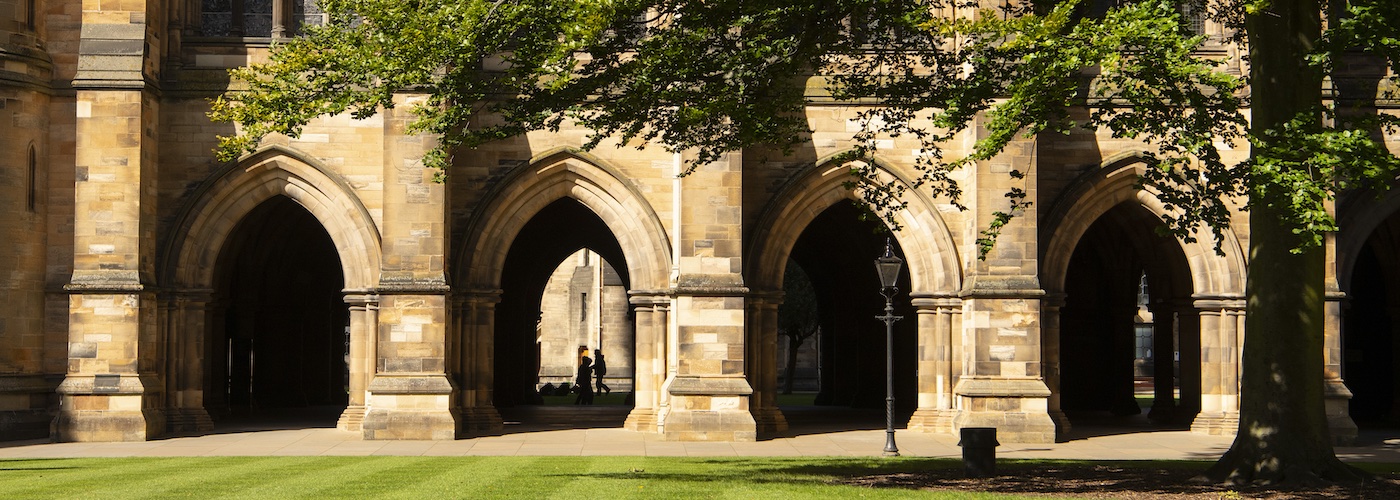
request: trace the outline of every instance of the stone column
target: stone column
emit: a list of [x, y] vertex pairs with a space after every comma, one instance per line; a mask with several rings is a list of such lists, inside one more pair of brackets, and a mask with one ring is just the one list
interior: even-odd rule
[[[997, 427], [1000, 442], [1046, 443], [1055, 441], [1055, 424], [1048, 414], [1048, 399], [1051, 394], [1042, 376], [1041, 299], [1044, 294], [1037, 279], [1038, 234], [1034, 214], [1021, 214], [1000, 229], [995, 245], [982, 260], [969, 256], [962, 295], [963, 318], [961, 334], [964, 348], [962, 374], [954, 389], [959, 410], [953, 427]], [[1023, 190], [1028, 200], [1036, 200], [1035, 139], [1018, 139], [1010, 143], [1001, 155], [975, 165], [975, 171], [969, 173], [968, 205], [975, 216], [968, 221], [967, 234], [976, 234], [992, 224], [995, 212], [1010, 210], [1006, 193], [1014, 188]], [[976, 256], [979, 250], [975, 238], [968, 238], [966, 255]], [[974, 126], [975, 133], [985, 132]]]
[[362, 431], [361, 425], [366, 411], [367, 388], [373, 375], [376, 364], [371, 353], [371, 349], [377, 329], [377, 314], [371, 313], [371, 306], [377, 303], [377, 296], [367, 293], [347, 294], [344, 300], [349, 305], [350, 315], [350, 352], [348, 390], [348, 404], [338, 421], [337, 428], [350, 431]]
[[1178, 363], [1178, 381], [1179, 399], [1177, 403], [1177, 421], [1183, 423], [1192, 418], [1201, 410], [1202, 369], [1201, 352], [1201, 313], [1193, 305], [1190, 299], [1173, 301], [1176, 320]]
[[471, 290], [457, 294], [462, 306], [456, 322], [460, 344], [459, 367], [461, 436], [465, 437], [498, 434], [503, 431], [503, 421], [493, 403], [494, 377], [494, 331], [495, 305], [500, 302], [501, 290]]
[[151, 288], [156, 244], [156, 192], [159, 101], [145, 82], [159, 81], [158, 64], [146, 65], [146, 55], [163, 44], [146, 40], [147, 19], [159, 19], [158, 6], [137, 0], [100, 8], [95, 3], [82, 6], [78, 62], [74, 80], [76, 137], [73, 236], [73, 275], [65, 287], [69, 292], [68, 371], [60, 386], [61, 408], [55, 423], [55, 438], [61, 441], [138, 441], [153, 438], [165, 429], [164, 390], [160, 377], [157, 301]]
[[[662, 399], [661, 387], [665, 379], [665, 317], [664, 307], [657, 313], [658, 302], [664, 303], [668, 299], [656, 291], [631, 291], [630, 303], [634, 305], [635, 324], [634, 407], [624, 423], [626, 429], [642, 432], [656, 432], [659, 407]], [[659, 322], [657, 316], [663, 317]]]
[[676, 374], [666, 386], [670, 407], [661, 430], [666, 439], [690, 441], [753, 441], [756, 437], [756, 423], [749, 411], [748, 398], [752, 391], [745, 375], [745, 298], [748, 293], [742, 281], [742, 157], [735, 151], [716, 161], [700, 166], [677, 183], [677, 189], [694, 202], [678, 204], [679, 227], [669, 228], [678, 235], [676, 266], [671, 292], [675, 327], [667, 333], [675, 340], [677, 359]]
[[166, 364], [166, 410], [168, 430], [177, 433], [200, 433], [213, 431], [213, 423], [204, 405], [204, 371], [205, 347], [209, 332], [205, 322], [210, 316], [212, 293], [207, 290], [177, 292], [166, 299], [170, 309], [166, 322], [170, 332], [165, 336], [167, 348], [163, 354]]
[[1355, 442], [1359, 429], [1349, 415], [1349, 402], [1353, 394], [1344, 384], [1341, 371], [1343, 355], [1341, 324], [1342, 304], [1346, 295], [1340, 291], [1335, 280], [1328, 278], [1328, 289], [1325, 299], [1324, 342], [1323, 347], [1324, 361], [1324, 391], [1325, 411], [1333, 444], [1337, 446], [1350, 446]]
[[1192, 432], [1215, 435], [1234, 435], [1239, 426], [1239, 354], [1242, 342], [1245, 300], [1233, 297], [1197, 298], [1194, 305], [1200, 311], [1201, 401], [1201, 410], [1191, 425]]
[[666, 419], [671, 409], [671, 401], [669, 390], [670, 385], [676, 379], [677, 369], [677, 345], [675, 337], [672, 333], [673, 325], [670, 313], [671, 302], [669, 296], [663, 300], [653, 301], [652, 327], [656, 334], [656, 342], [653, 347], [655, 356], [662, 370], [660, 376], [661, 384], [658, 390], [658, 405], [656, 413], [656, 425], [658, 434], [664, 430]]
[[1175, 391], [1175, 376], [1176, 360], [1173, 354], [1176, 350], [1177, 325], [1176, 318], [1176, 308], [1168, 302], [1158, 302], [1149, 306], [1153, 322], [1153, 360], [1154, 400], [1147, 417], [1154, 422], [1171, 422], [1176, 416]]
[[425, 99], [418, 95], [397, 95], [394, 99], [404, 107], [382, 111], [384, 124], [381, 150], [367, 143], [363, 154], [382, 154], [384, 182], [381, 263], [377, 288], [379, 311], [377, 337], [378, 372], [368, 386], [367, 412], [361, 427], [366, 439], [454, 439], [458, 428], [454, 390], [447, 372], [449, 303], [445, 274], [446, 250], [448, 246], [446, 190], [444, 185], [433, 182], [434, 173], [423, 166], [422, 156], [432, 145], [433, 138], [408, 134], [405, 126], [411, 115], [403, 110]]
[[754, 393], [750, 396], [750, 407], [756, 423], [756, 432], [770, 434], [785, 432], [789, 426], [776, 403], [778, 370], [781, 362], [777, 358], [778, 326], [778, 310], [782, 295], [781, 291], [751, 292], [748, 299], [748, 316], [746, 320], [747, 370]]
[[1042, 301], [1042, 327], [1043, 375], [1051, 395], [1047, 400], [1047, 412], [1055, 423], [1058, 436], [1065, 436], [1071, 431], [1072, 425], [1062, 408], [1062, 398], [1061, 375], [1062, 371], [1061, 344], [1061, 310], [1065, 302], [1065, 294], [1048, 294]]
[[962, 337], [953, 333], [961, 330], [961, 300], [953, 297], [941, 297], [931, 294], [911, 293], [912, 303], [917, 310], [918, 340], [918, 407], [907, 425], [910, 430], [934, 433], [950, 433], [954, 431], [953, 423], [957, 412], [954, 406], [955, 400], [953, 389], [960, 373], [954, 370], [954, 342]]

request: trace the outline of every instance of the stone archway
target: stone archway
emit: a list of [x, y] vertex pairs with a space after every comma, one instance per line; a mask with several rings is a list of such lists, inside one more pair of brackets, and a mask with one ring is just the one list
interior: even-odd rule
[[635, 405], [624, 426], [634, 430], [656, 431], [658, 414], [664, 401], [662, 387], [666, 373], [669, 298], [666, 291], [671, 267], [671, 243], [660, 219], [640, 191], [613, 167], [580, 151], [565, 148], [543, 153], [502, 179], [488, 195], [469, 223], [465, 239], [457, 254], [458, 309], [453, 326], [460, 350], [451, 354], [460, 377], [462, 413], [468, 433], [492, 432], [500, 430], [500, 418], [493, 406], [495, 309], [501, 297], [502, 275], [512, 243], [535, 215], [561, 199], [572, 199], [585, 208], [606, 226], [622, 255], [621, 270], [628, 277], [635, 316], [634, 335]]
[[[960, 369], [956, 365], [958, 346], [957, 332], [961, 330], [961, 301], [957, 298], [962, 285], [961, 265], [952, 236], [933, 202], [891, 167], [877, 160], [880, 179], [902, 183], [912, 199], [894, 216], [903, 229], [891, 235], [903, 252], [910, 288], [909, 293], [917, 313], [917, 407], [908, 428], [934, 432], [951, 432], [954, 407], [953, 387]], [[816, 164], [787, 183], [764, 209], [753, 232], [746, 237], [751, 245], [747, 252], [745, 278], [751, 289], [746, 324], [748, 341], [747, 368], [754, 390], [750, 405], [760, 432], [783, 432], [788, 424], [776, 404], [778, 314], [785, 268], [795, 246], [809, 225], [826, 210], [840, 203], [860, 200], [860, 193], [847, 188], [849, 166], [827, 161]]]
[[[1159, 304], [1154, 319], [1177, 318], [1177, 323], [1154, 321], [1157, 329], [1180, 329], [1183, 340], [1182, 364], [1199, 365], [1199, 372], [1182, 370], [1183, 399], [1199, 385], [1199, 401], [1181, 401], [1187, 411], [1200, 410], [1191, 426], [1195, 431], [1213, 434], [1232, 434], [1238, 421], [1238, 352], [1242, 343], [1244, 306], [1243, 297], [1245, 264], [1241, 248], [1233, 233], [1227, 232], [1220, 248], [1224, 255], [1216, 254], [1213, 241], [1207, 236], [1193, 243], [1176, 242], [1175, 249], [1166, 250], [1187, 268], [1166, 271], [1178, 274], [1176, 290], [1177, 300]], [[1061, 434], [1069, 430], [1069, 423], [1061, 410], [1061, 308], [1064, 304], [1072, 257], [1091, 227], [1118, 207], [1132, 207], [1159, 220], [1167, 211], [1157, 198], [1136, 188], [1136, 181], [1147, 165], [1134, 155], [1120, 155], [1078, 178], [1050, 209], [1042, 222], [1042, 284], [1049, 293], [1042, 311], [1045, 378], [1052, 391], [1049, 406]], [[1135, 219], [1126, 230], [1143, 225], [1143, 219]], [[1198, 336], [1200, 349], [1189, 347]]]
[[167, 407], [169, 426], [176, 431], [201, 431], [209, 428], [204, 399], [209, 382], [206, 363], [208, 351], [204, 337], [220, 327], [212, 319], [218, 312], [213, 298], [220, 256], [235, 229], [248, 215], [271, 200], [285, 197], [306, 210], [325, 231], [336, 249], [345, 290], [352, 294], [344, 300], [352, 304], [349, 314], [350, 331], [349, 404], [338, 425], [354, 431], [364, 414], [366, 390], [374, 369], [373, 334], [377, 322], [370, 312], [373, 308], [373, 288], [378, 280], [380, 237], [377, 226], [353, 191], [333, 174], [304, 155], [283, 147], [268, 147], [224, 168], [198, 188], [190, 203], [181, 211], [165, 246], [160, 270], [162, 283], [169, 283], [171, 291], [163, 302], [165, 317], [160, 326], [167, 329]]
[[1400, 268], [1392, 258], [1400, 252], [1400, 196], [1392, 192], [1379, 199], [1373, 191], [1354, 192], [1338, 203], [1339, 231], [1328, 253], [1336, 258], [1336, 288], [1345, 295], [1343, 300], [1329, 300], [1329, 304], [1340, 303], [1341, 333], [1340, 364], [1347, 388], [1353, 395], [1346, 410], [1362, 425], [1389, 426], [1400, 420], [1400, 363], [1396, 363], [1394, 354], [1400, 349], [1400, 291], [1392, 284], [1400, 282]]

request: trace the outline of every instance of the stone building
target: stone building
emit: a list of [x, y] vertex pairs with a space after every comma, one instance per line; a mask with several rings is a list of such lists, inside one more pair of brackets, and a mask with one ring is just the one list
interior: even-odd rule
[[[583, 130], [534, 133], [462, 153], [445, 183], [436, 183], [418, 160], [432, 138], [406, 135], [403, 107], [361, 121], [339, 116], [315, 122], [299, 139], [271, 138], [258, 151], [230, 164], [213, 160], [214, 137], [234, 130], [207, 120], [208, 100], [229, 86], [226, 70], [263, 58], [272, 41], [320, 18], [310, 0], [219, 2], [0, 0], [0, 392], [0, 439], [50, 436], [63, 441], [143, 440], [166, 434], [208, 432], [216, 419], [242, 411], [317, 406], [341, 407], [338, 425], [372, 439], [449, 439], [503, 430], [499, 412], [539, 382], [541, 301], [555, 268], [584, 247], [611, 265], [602, 288], [628, 301], [604, 321], [625, 323], [633, 342], [608, 354], [610, 365], [631, 367], [635, 404], [624, 426], [678, 440], [749, 440], [785, 429], [788, 421], [775, 399], [781, 362], [774, 345], [785, 264], [792, 259], [810, 275], [822, 313], [822, 397], [832, 404], [861, 406], [884, 388], [881, 298], [872, 262], [885, 244], [851, 204], [845, 167], [828, 160], [849, 149], [858, 107], [817, 101], [808, 110], [813, 139], [790, 154], [756, 148], [737, 152], [678, 178], [683, 155], [606, 143], [585, 153]], [[998, 426], [1002, 442], [1049, 442], [1086, 412], [1131, 410], [1139, 289], [1145, 277], [1156, 352], [1179, 352], [1179, 363], [1156, 362], [1157, 383], [1153, 411], [1202, 433], [1229, 434], [1236, 428], [1248, 229], [1240, 218], [1217, 255], [1209, 241], [1189, 244], [1155, 235], [1163, 204], [1132, 186], [1143, 165], [1141, 143], [1088, 132], [1017, 140], [1002, 156], [958, 173], [967, 212], [911, 189], [893, 238], [906, 263], [896, 315], [896, 396], [908, 430], [947, 433], [964, 426]], [[1400, 195], [1346, 197], [1336, 205], [1343, 230], [1328, 242], [1330, 261], [1326, 365], [1328, 412], [1339, 439], [1355, 435], [1352, 416], [1378, 422], [1399, 416], [1399, 268]], [[1029, 193], [1034, 213], [1014, 220], [986, 260], [977, 260], [975, 239], [1014, 182]], [[882, 142], [876, 159], [882, 176], [905, 183], [919, 145], [899, 139]], [[1239, 68], [1235, 49], [1217, 44], [1208, 50]]]

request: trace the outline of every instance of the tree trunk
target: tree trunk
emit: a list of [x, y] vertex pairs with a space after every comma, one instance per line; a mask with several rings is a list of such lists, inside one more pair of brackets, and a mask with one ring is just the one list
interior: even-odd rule
[[[1292, 253], [1301, 241], [1284, 215], [1288, 205], [1288, 194], [1277, 188], [1267, 199], [1252, 185], [1249, 218], [1249, 259], [1246, 289], [1247, 303], [1242, 359], [1240, 424], [1232, 448], [1205, 474], [1208, 479], [1235, 484], [1312, 484], [1330, 481], [1349, 482], [1361, 479], [1359, 473], [1339, 461], [1333, 451], [1324, 410], [1323, 375], [1323, 351], [1325, 248], [1312, 247], [1301, 253]], [[1321, 8], [1317, 0], [1275, 0], [1262, 12], [1246, 17], [1246, 28], [1249, 39], [1252, 128], [1256, 137], [1259, 131], [1275, 128], [1303, 113], [1314, 112], [1321, 99], [1322, 71], [1306, 64], [1305, 57], [1319, 37]]]

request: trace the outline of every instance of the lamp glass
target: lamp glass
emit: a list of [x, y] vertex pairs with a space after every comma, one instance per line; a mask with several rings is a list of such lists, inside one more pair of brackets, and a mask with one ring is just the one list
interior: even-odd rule
[[879, 274], [882, 286], [887, 288], [895, 286], [902, 267], [902, 260], [893, 254], [892, 247], [888, 241], [887, 243], [884, 255], [876, 259], [875, 263]]

